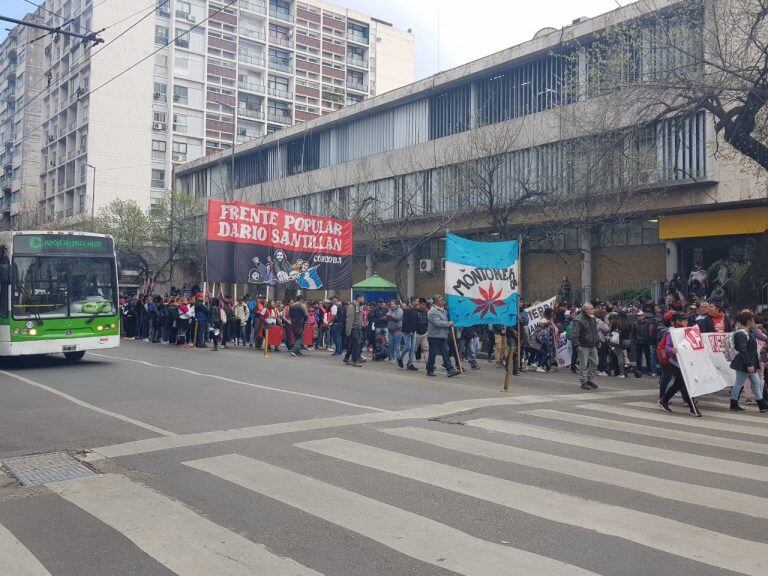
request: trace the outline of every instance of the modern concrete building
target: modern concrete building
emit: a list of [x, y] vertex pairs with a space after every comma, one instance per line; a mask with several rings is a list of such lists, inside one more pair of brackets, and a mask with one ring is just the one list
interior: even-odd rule
[[[43, 221], [64, 221], [99, 208], [116, 198], [136, 200], [143, 207], [164, 196], [170, 186], [174, 166], [318, 117], [414, 80], [413, 36], [369, 16], [319, 1], [273, 0], [160, 0], [153, 7], [131, 0], [46, 0], [38, 12], [46, 24], [76, 31], [99, 31], [106, 43], [92, 47], [62, 34], [45, 35], [30, 48], [41, 55], [44, 80], [24, 79], [35, 87], [27, 93], [17, 81], [17, 92], [27, 104], [23, 113], [41, 112], [42, 141], [39, 145], [22, 132], [25, 147], [37, 146], [37, 158], [29, 167], [31, 173], [40, 162], [35, 184], [23, 187], [24, 200], [35, 199]], [[18, 26], [7, 43], [27, 32]]]
[[[0, 46], [0, 227], [7, 228], [27, 225], [26, 216], [35, 211], [39, 190], [40, 162], [41, 107], [39, 101], [26, 106], [27, 101], [40, 90], [43, 61], [42, 45], [34, 40], [42, 33], [22, 26], [14, 27]], [[41, 10], [25, 17], [28, 22], [42, 22]]]
[[[716, 136], [712, 118], [704, 111], [693, 111], [642, 124], [616, 91], [603, 98], [600, 83], [614, 75], [614, 82], [660, 77], [682, 64], [663, 50], [656, 28], [643, 33], [642, 49], [621, 44], [600, 46], [610, 57], [592, 59], [589, 48], [598, 34], [623, 23], [637, 30], [653, 21], [681, 34], [692, 29], [690, 21], [679, 21], [678, 0], [640, 2], [592, 19], [581, 18], [562, 30], [544, 29], [532, 40], [295, 127], [178, 167], [175, 186], [200, 197], [221, 195], [233, 181], [239, 198], [303, 212], [353, 217], [368, 205], [369, 222], [355, 235], [359, 250], [355, 281], [375, 271], [398, 279], [404, 295], [429, 295], [442, 291], [443, 229], [469, 236], [491, 239], [501, 236], [493, 218], [515, 199], [530, 198], [508, 213], [509, 229], [524, 235], [522, 289], [526, 298], [547, 298], [557, 291], [565, 274], [570, 278], [578, 298], [614, 295], [625, 290], [657, 288], [676, 271], [686, 278], [695, 262], [706, 267], [723, 258], [743, 259], [768, 225], [764, 183]], [[393, 253], [370, 239], [371, 220], [400, 247], [410, 237], [419, 247], [407, 257], [405, 273], [393, 264]], [[554, 200], [541, 209], [536, 202], [541, 196]], [[690, 50], [702, 50], [701, 42], [693, 41]]]

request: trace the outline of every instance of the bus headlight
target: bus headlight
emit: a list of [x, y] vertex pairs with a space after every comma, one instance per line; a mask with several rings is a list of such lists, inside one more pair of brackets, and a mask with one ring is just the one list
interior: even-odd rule
[[117, 327], [116, 323], [112, 323], [110, 326], [111, 329], [115, 329]]
[[13, 332], [16, 335], [20, 334], [21, 330], [19, 328], [15, 328]]
[[104, 330], [104, 326], [102, 325], [98, 325], [97, 327], [97, 331], [102, 331]]
[[31, 336], [35, 336], [37, 334], [37, 330], [35, 328], [31, 328], [28, 333]]

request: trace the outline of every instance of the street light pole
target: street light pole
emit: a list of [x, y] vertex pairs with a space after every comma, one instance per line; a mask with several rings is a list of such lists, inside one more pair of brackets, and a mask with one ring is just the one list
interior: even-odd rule
[[91, 215], [92, 221], [95, 217], [95, 203], [96, 193], [95, 195], [96, 189], [96, 167], [90, 164], [86, 163], [86, 166], [92, 168], [93, 172], [92, 195], [91, 211]]

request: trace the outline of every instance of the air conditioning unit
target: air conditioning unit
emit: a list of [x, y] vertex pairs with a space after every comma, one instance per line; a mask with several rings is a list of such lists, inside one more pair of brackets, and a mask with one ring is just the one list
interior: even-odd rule
[[446, 270], [446, 262], [445, 258], [442, 258], [441, 261], [441, 270], [444, 271]]
[[196, 22], [196, 17], [193, 15], [189, 14], [186, 16], [186, 20], [190, 22]]
[[56, 138], [55, 135], [49, 135], [48, 138], [49, 142], [51, 142], [55, 141]]
[[173, 161], [184, 161], [184, 158], [182, 154], [178, 153], [173, 153], [172, 156]]
[[55, 166], [56, 165], [56, 161], [55, 160], [51, 160], [50, 163], [51, 166]]
[[159, 92], [154, 92], [154, 99], [159, 99], [161, 97], [161, 93]]
[[420, 259], [419, 268], [420, 272], [426, 273], [430, 273], [434, 272], [434, 260], [430, 259]]
[[166, 130], [166, 123], [160, 122], [153, 122], [153, 129], [155, 130], [162, 131]]

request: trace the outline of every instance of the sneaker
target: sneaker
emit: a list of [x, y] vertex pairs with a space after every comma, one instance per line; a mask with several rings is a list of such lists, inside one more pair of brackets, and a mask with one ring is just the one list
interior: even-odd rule
[[452, 369], [448, 371], [447, 376], [450, 378], [461, 374], [461, 372], [457, 370], [453, 369]]
[[745, 401], [746, 404], [749, 405], [753, 405], [754, 403], [754, 402], [753, 398], [747, 398]]
[[292, 350], [291, 349], [290, 354], [291, 356], [296, 357], [299, 355], [294, 351]]
[[479, 370], [480, 368], [481, 367], [477, 364], [473, 364], [475, 365], [471, 365], [471, 369], [474, 370]]
[[591, 381], [588, 381], [587, 383], [590, 387], [590, 389], [594, 390], [599, 388], [599, 386], [595, 383]]
[[702, 415], [697, 409], [695, 412], [692, 408], [689, 413], [690, 413], [691, 416], [696, 417], [702, 417]]
[[662, 398], [660, 398], [657, 402], [657, 406], [661, 409], [666, 412], [671, 413], [672, 411], [667, 402]]
[[414, 366], [415, 365], [409, 363], [407, 366], [407, 370], [412, 371], [418, 371], [418, 368]]
[[598, 372], [597, 376], [603, 377], [607, 377], [609, 375], [605, 372]]
[[585, 382], [580, 385], [581, 389], [586, 390], [590, 390], [592, 389], [588, 382]]
[[355, 362], [351, 364], [353, 367], [362, 367], [362, 364], [358, 362]]
[[432, 372], [427, 372], [427, 374], [426, 375], [430, 377], [436, 377], [436, 373], [435, 375], [434, 371], [430, 371]]
[[397, 358], [397, 363], [400, 368], [403, 368], [404, 366], [402, 358]]
[[366, 356], [361, 354], [361, 360], [366, 361], [368, 360], [368, 356], [367, 358]]
[[622, 374], [618, 375], [618, 378], [623, 379], [627, 378], [626, 377], [626, 376], [627, 375]]
[[545, 373], [547, 372], [547, 370], [540, 366], [536, 368], [536, 372], [541, 373]]

